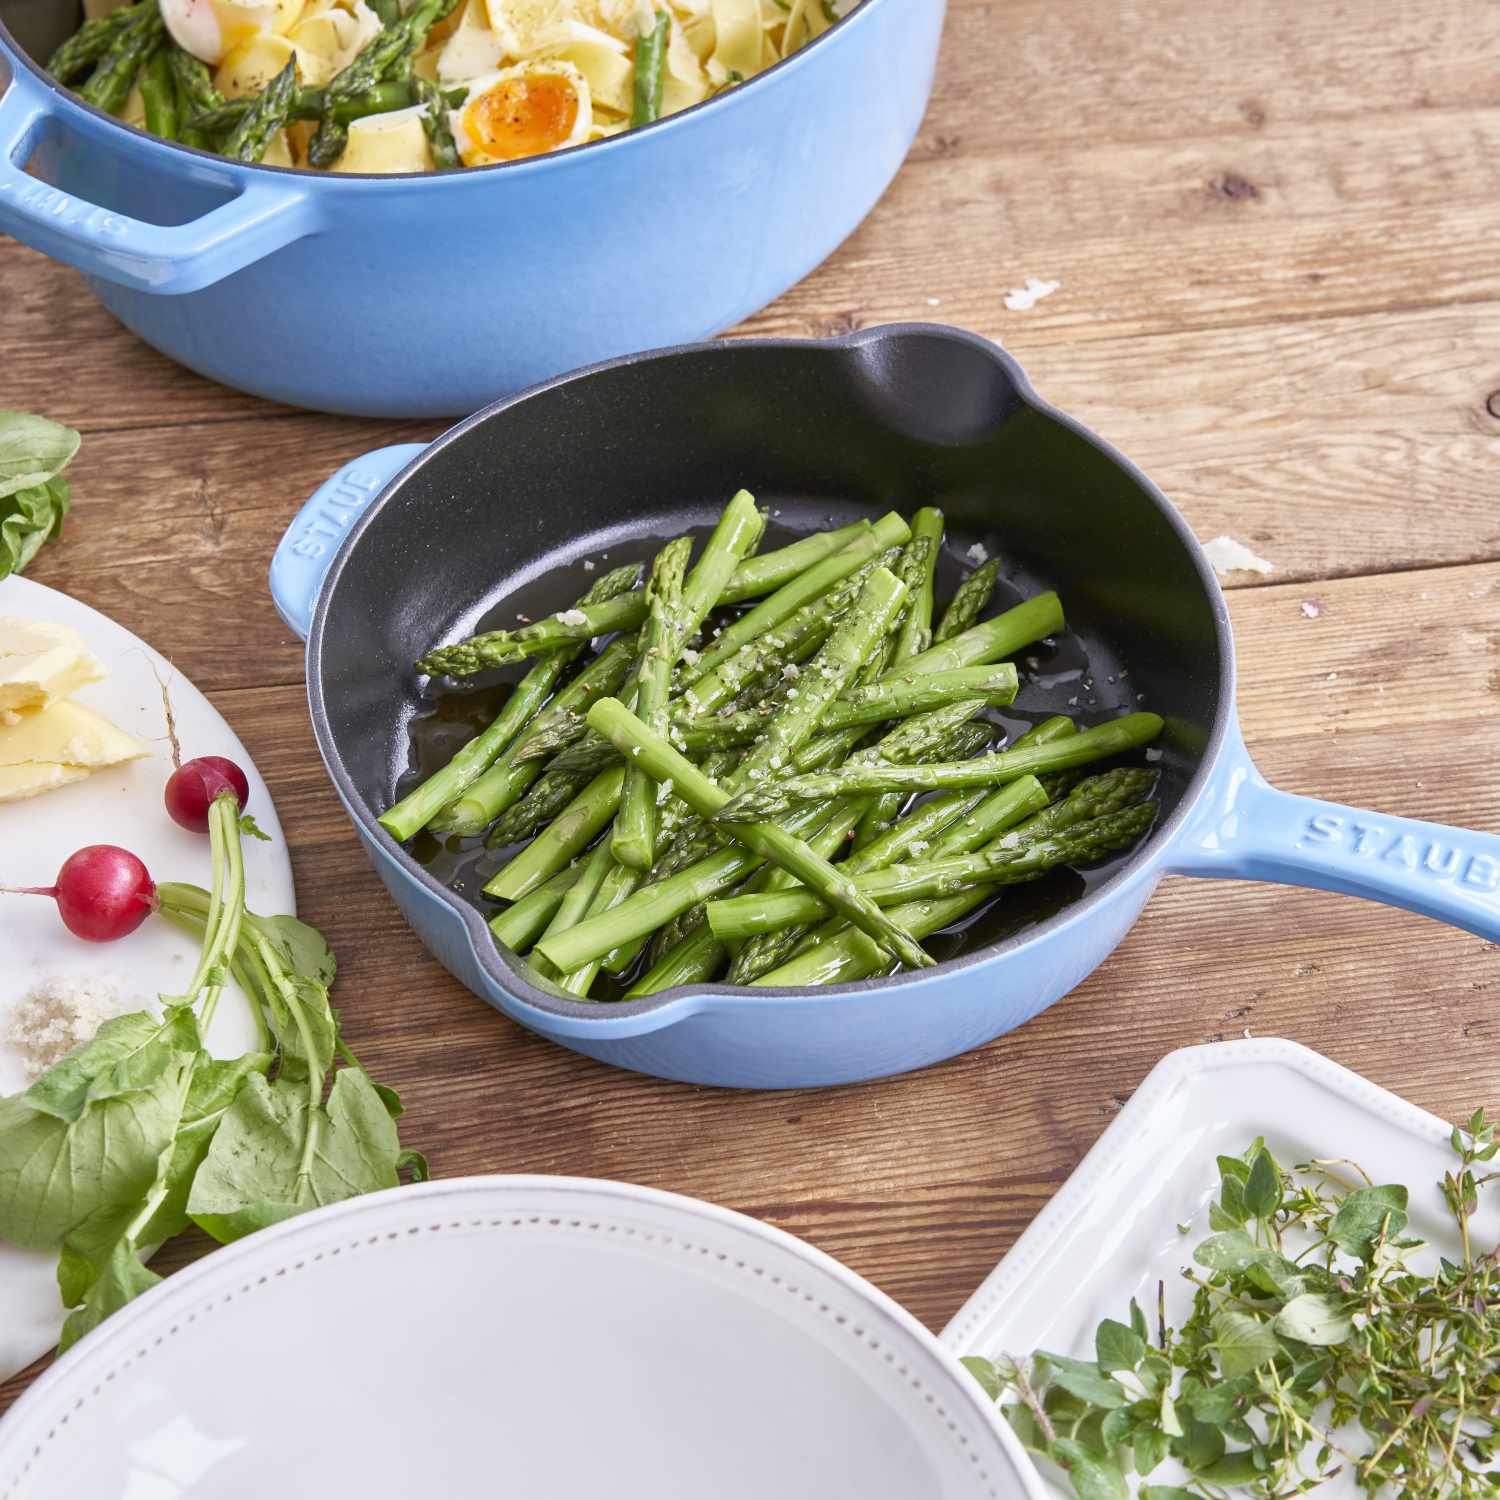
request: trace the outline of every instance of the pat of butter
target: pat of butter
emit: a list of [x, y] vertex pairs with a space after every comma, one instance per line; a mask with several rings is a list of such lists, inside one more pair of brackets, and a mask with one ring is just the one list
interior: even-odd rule
[[53, 764], [90, 770], [120, 764], [150, 754], [148, 747], [110, 723], [95, 711], [75, 702], [64, 700], [37, 711], [20, 715], [15, 722], [0, 727], [0, 767]]
[[54, 763], [31, 763], [14, 766], [0, 766], [0, 803], [19, 801], [34, 797], [87, 777], [89, 773], [88, 768]]
[[45, 708], [85, 685], [102, 679], [107, 674], [101, 662], [87, 649], [81, 635], [67, 626], [0, 616], [0, 723], [5, 723], [22, 710]]

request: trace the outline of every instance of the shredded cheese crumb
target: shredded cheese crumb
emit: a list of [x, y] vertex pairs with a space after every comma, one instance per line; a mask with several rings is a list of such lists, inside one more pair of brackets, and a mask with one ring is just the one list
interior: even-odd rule
[[1300, 606], [1301, 612], [1305, 618], [1316, 619], [1321, 615], [1321, 606], [1314, 601], [1303, 601]]
[[588, 618], [584, 611], [576, 607], [559, 613], [556, 617], [561, 624], [573, 627], [582, 627], [588, 623]]
[[796, 664], [788, 662], [782, 669], [782, 675], [786, 680], [794, 682], [800, 677], [800, 669]]
[[1059, 281], [1050, 281], [1034, 276], [1028, 276], [1025, 285], [1011, 290], [1005, 295], [1004, 304], [1008, 311], [1024, 311], [1033, 309], [1038, 302], [1058, 290], [1063, 284]]
[[690, 648], [685, 648], [680, 652], [680, 657], [683, 663], [690, 667], [697, 665], [700, 659], [700, 653]]
[[987, 561], [989, 555], [986, 548], [980, 542], [975, 542], [966, 551], [966, 557], [977, 566]]
[[591, 560], [585, 559], [582, 564], [584, 571], [591, 573], [595, 571], [596, 564]]
[[1215, 572], [1222, 576], [1235, 572], [1248, 571], [1264, 575], [1274, 572], [1275, 565], [1251, 551], [1246, 545], [1227, 535], [1220, 535], [1205, 543], [1203, 549]]

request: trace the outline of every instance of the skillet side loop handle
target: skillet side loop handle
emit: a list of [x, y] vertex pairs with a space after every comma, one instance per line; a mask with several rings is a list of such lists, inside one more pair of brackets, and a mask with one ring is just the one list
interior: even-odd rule
[[1267, 784], [1241, 748], [1188, 837], [1173, 852], [1169, 866], [1175, 873], [1279, 882], [1365, 897], [1440, 920], [1494, 942], [1500, 942], [1500, 836], [1363, 810], [1280, 791]]
[[[133, 289], [164, 294], [183, 294], [203, 289], [314, 231], [316, 214], [311, 196], [297, 178], [269, 172], [223, 174], [221, 185], [234, 196], [185, 224], [161, 225], [136, 219], [78, 198], [28, 174], [23, 165], [45, 129], [77, 136], [76, 148], [90, 150], [93, 144], [70, 123], [67, 102], [33, 77], [25, 65], [0, 46], [0, 57], [10, 69], [10, 83], [0, 98], [0, 230], [82, 272]], [[161, 149], [160, 143], [140, 143], [150, 149]]]
[[284, 534], [273, 557], [269, 575], [270, 590], [280, 617], [302, 639], [306, 639], [325, 575], [347, 533], [372, 500], [406, 466], [426, 449], [424, 444], [405, 443], [374, 450], [342, 466], [306, 502]]

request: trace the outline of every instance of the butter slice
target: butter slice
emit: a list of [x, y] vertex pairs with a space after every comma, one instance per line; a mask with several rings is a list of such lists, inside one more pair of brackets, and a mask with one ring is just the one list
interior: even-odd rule
[[0, 725], [5, 723], [22, 710], [42, 709], [67, 697], [83, 685], [104, 679], [106, 672], [98, 658], [87, 649], [81, 634], [67, 626], [0, 616]]
[[0, 766], [0, 803], [19, 801], [34, 797], [87, 777], [89, 773], [88, 768], [54, 763], [30, 763], [13, 766]]
[[66, 699], [40, 710], [20, 715], [15, 722], [0, 727], [0, 767], [53, 764], [90, 770], [117, 765], [150, 754], [149, 748], [129, 734], [123, 732], [93, 710]]

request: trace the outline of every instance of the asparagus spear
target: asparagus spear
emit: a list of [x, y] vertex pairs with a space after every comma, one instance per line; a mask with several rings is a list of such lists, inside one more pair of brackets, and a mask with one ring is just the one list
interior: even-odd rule
[[818, 775], [794, 777], [773, 786], [761, 786], [739, 794], [716, 815], [719, 823], [754, 822], [786, 812], [795, 801], [818, 800], [891, 791], [921, 791], [1001, 784], [1024, 774], [1037, 774], [1086, 764], [1149, 744], [1161, 731], [1164, 722], [1154, 713], [1134, 713], [1095, 727], [1058, 743], [1002, 752], [964, 762], [910, 766], [854, 766]]
[[633, 103], [631, 128], [642, 126], [660, 118], [664, 84], [664, 61], [671, 28], [671, 16], [667, 11], [655, 12], [655, 23], [651, 31], [639, 33], [635, 41]]
[[528, 839], [569, 805], [575, 796], [595, 778], [593, 774], [554, 773], [549, 768], [521, 799], [498, 817], [486, 835], [485, 841], [488, 848], [497, 849]]
[[[642, 873], [611, 858], [608, 870], [597, 892], [589, 904], [585, 916], [594, 916], [614, 909], [635, 892], [644, 877]], [[560, 985], [566, 992], [585, 999], [604, 961], [601, 957], [581, 966], [561, 978]]]
[[[567, 930], [578, 923], [588, 911], [613, 863], [608, 840], [600, 840], [582, 862], [582, 867], [576, 879], [569, 885], [539, 942], [544, 942], [549, 935]], [[543, 977], [553, 979], [557, 977], [555, 969], [540, 953], [533, 953], [530, 962]]]
[[991, 558], [974, 569], [957, 588], [933, 635], [933, 645], [942, 644], [970, 629], [989, 604], [999, 575], [1000, 558]]
[[409, 83], [414, 102], [426, 106], [422, 121], [436, 169], [443, 172], [462, 168], [462, 162], [450, 124], [447, 101], [442, 91], [435, 82], [414, 74]]
[[[1008, 662], [906, 680], [900, 679], [846, 689], [826, 710], [818, 723], [821, 731], [908, 718], [961, 702], [975, 706], [1003, 706], [1013, 702], [1019, 685], [1015, 667]], [[677, 726], [690, 756], [714, 748], [750, 742], [765, 731], [767, 716], [755, 710], [728, 715], [680, 720]]]
[[892, 665], [897, 666], [916, 656], [931, 644], [935, 572], [944, 531], [944, 517], [942, 511], [934, 507], [923, 507], [916, 512], [912, 522], [912, 543], [927, 542], [926, 548], [916, 548], [921, 576], [920, 586], [914, 588], [907, 612], [897, 639]]
[[[935, 571], [944, 529], [943, 512], [931, 507], [923, 507], [913, 519], [913, 539], [903, 558], [903, 577], [911, 591], [907, 613], [885, 659], [879, 663], [874, 673], [877, 678], [888, 670], [897, 668], [922, 652], [930, 644]], [[892, 824], [905, 799], [898, 793], [887, 793], [868, 800], [855, 834], [855, 848], [868, 843]]]
[[677, 986], [710, 980], [722, 964], [726, 949], [705, 924], [664, 955], [622, 997], [627, 1000], [645, 997]]
[[705, 676], [700, 674], [678, 699], [681, 714], [703, 715], [715, 711], [770, 673], [797, 668], [822, 645], [876, 566], [895, 566], [900, 552], [892, 547], [879, 557], [870, 560], [823, 596], [809, 602], [771, 631], [745, 645]]
[[384, 27], [324, 88], [325, 111], [308, 148], [308, 161], [313, 167], [331, 168], [342, 155], [347, 143], [348, 129], [335, 118], [333, 108], [372, 88], [419, 51], [430, 28], [450, 13], [458, 0], [419, 0], [418, 4], [396, 24]]
[[523, 898], [492, 919], [489, 926], [496, 939], [519, 954], [525, 952], [546, 929], [566, 893], [581, 874], [582, 865], [573, 865], [563, 870], [533, 889]]
[[273, 138], [290, 121], [290, 113], [296, 89], [296, 63], [294, 57], [255, 99], [252, 107], [233, 128], [224, 142], [221, 154], [230, 159], [253, 163], [261, 162]]
[[[647, 617], [644, 590], [618, 600], [610, 611], [578, 621], [570, 611], [567, 622], [554, 615], [516, 632], [491, 632], [430, 652], [417, 665], [419, 671], [434, 675], [464, 676], [525, 658], [572, 641], [585, 642], [599, 635], [638, 628]], [[868, 527], [868, 522], [816, 537], [740, 562], [713, 605], [735, 604], [778, 589], [838, 548], [828, 546], [834, 540], [841, 546]]]
[[624, 767], [614, 767], [592, 780], [522, 852], [509, 862], [484, 886], [484, 893], [497, 899], [518, 900], [566, 865], [577, 854], [586, 848], [617, 812], [623, 783]]
[[[225, 106], [225, 98], [215, 86], [207, 65], [194, 55], [174, 44], [166, 49], [169, 68], [191, 115], [199, 115]], [[249, 100], [242, 102], [248, 110]]]
[[[648, 618], [640, 638], [640, 663], [637, 669], [636, 713], [657, 734], [666, 728], [666, 707], [672, 671], [683, 633], [684, 584], [692, 539], [684, 537], [668, 544], [658, 555], [647, 591]], [[657, 835], [656, 784], [635, 766], [627, 765], [621, 806], [611, 837], [612, 856], [621, 864], [644, 872], [653, 862]]]
[[[939, 861], [924, 868], [899, 865], [853, 877], [855, 886], [883, 906], [930, 901], [970, 893], [975, 886], [989, 888], [1031, 880], [1058, 866], [1086, 863], [1133, 843], [1150, 825], [1156, 809], [1143, 803], [1114, 814], [1077, 825], [1066, 834], [1040, 839], [1013, 849], [1001, 849]], [[792, 892], [710, 901], [707, 907], [708, 923], [719, 940], [729, 942], [819, 917], [827, 909], [812, 892]], [[1046, 796], [1032, 778], [1028, 778], [1039, 800]]]
[[691, 689], [736, 653], [743, 646], [781, 624], [888, 547], [905, 542], [911, 534], [905, 521], [893, 512], [879, 520], [839, 550], [785, 584], [722, 631], [712, 650], [701, 656], [687, 685]]
[[[886, 920], [879, 908], [851, 888], [831, 865], [820, 859], [796, 837], [773, 824], [734, 825], [734, 838], [757, 854], [791, 870], [804, 883], [828, 896], [831, 903], [892, 953], [902, 964], [927, 967], [932, 961], [897, 925]], [[653, 734], [616, 700], [605, 700], [590, 710], [590, 722], [657, 779], [672, 782], [675, 793], [703, 817], [711, 817], [728, 801], [728, 795], [662, 738]], [[553, 942], [544, 953], [564, 971], [588, 961], [592, 954], [560, 950]], [[616, 934], [603, 943], [602, 953], [626, 940], [627, 935]], [[564, 944], [584, 930], [584, 924], [558, 940]], [[604, 916], [604, 922], [618, 915], [621, 908]]]
[[171, 70], [169, 49], [159, 48], [148, 61], [140, 76], [140, 81], [146, 129], [164, 140], [177, 140], [179, 132], [179, 122], [176, 85]]
[[128, 8], [128, 18], [114, 34], [108, 48], [98, 60], [94, 72], [78, 92], [89, 103], [111, 114], [119, 114], [140, 71], [166, 37], [165, 25], [156, 3], [148, 3]]
[[400, 0], [370, 0], [370, 7], [380, 21], [383, 27], [390, 27], [398, 24], [401, 17], [401, 9]]
[[64, 84], [70, 83], [103, 58], [127, 29], [138, 23], [144, 4], [118, 8], [104, 16], [88, 19], [53, 52], [46, 65], [47, 72]]
[[920, 674], [953, 669], [1007, 658], [1027, 645], [1063, 629], [1066, 622], [1056, 593], [1048, 592], [1037, 596], [910, 659], [898, 670]]

